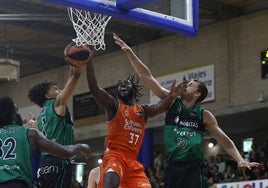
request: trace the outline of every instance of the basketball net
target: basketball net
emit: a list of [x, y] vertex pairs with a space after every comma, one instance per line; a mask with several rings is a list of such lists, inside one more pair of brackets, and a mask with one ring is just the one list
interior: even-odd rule
[[105, 44], [104, 39], [105, 29], [107, 24], [111, 18], [111, 16], [109, 16], [97, 13], [93, 13], [88, 11], [75, 9], [76, 8], [67, 7], [69, 17], [72, 23], [77, 36], [77, 38], [73, 39], [77, 46], [86, 45], [93, 46], [97, 50], [101, 50], [99, 49], [105, 50]]

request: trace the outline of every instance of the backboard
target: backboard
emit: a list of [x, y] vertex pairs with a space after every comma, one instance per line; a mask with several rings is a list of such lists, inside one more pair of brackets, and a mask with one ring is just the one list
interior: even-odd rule
[[141, 7], [146, 7], [158, 3], [160, 0], [44, 0], [54, 3], [65, 6], [98, 13], [103, 14], [121, 19], [127, 20], [159, 28], [173, 32], [178, 33], [189, 36], [195, 36], [198, 30], [199, 6], [199, 0], [162, 0], [162, 1], [168, 1], [170, 4], [170, 9], [169, 14], [157, 12], [153, 10], [149, 10]]

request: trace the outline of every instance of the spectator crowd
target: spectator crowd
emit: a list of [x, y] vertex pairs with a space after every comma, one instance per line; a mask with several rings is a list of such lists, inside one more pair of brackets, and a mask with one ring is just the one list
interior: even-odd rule
[[[219, 154], [215, 156], [209, 156], [205, 161], [204, 172], [206, 175], [208, 185], [212, 188], [215, 184], [220, 183], [235, 182], [242, 181], [257, 180], [264, 179], [268, 179], [268, 141], [265, 141], [262, 146], [258, 146], [253, 144], [251, 148], [251, 151], [247, 153], [241, 152], [242, 156], [247, 160], [251, 162], [257, 162], [261, 163], [259, 167], [255, 167], [250, 170], [246, 168], [239, 168], [235, 161], [231, 160], [227, 155]], [[164, 157], [162, 152], [158, 152], [155, 157], [153, 165], [146, 169], [147, 176], [149, 177], [151, 182], [152, 188], [164, 188], [164, 174], [165, 162]]]
[[[254, 162], [260, 162], [260, 167], [255, 167], [250, 170], [246, 168], [239, 168], [236, 163], [236, 162], [231, 159], [228, 155], [220, 154], [215, 156], [211, 155], [206, 158], [204, 165], [204, 172], [206, 176], [206, 180], [209, 188], [213, 188], [218, 183], [223, 183], [243, 181], [257, 180], [264, 179], [268, 179], [268, 141], [265, 141], [262, 146], [256, 146], [254, 143], [251, 148], [251, 151], [247, 153], [241, 152], [241, 154], [247, 161]], [[152, 188], [164, 188], [164, 171], [166, 164], [165, 159], [164, 152], [160, 151], [156, 151], [153, 163], [153, 165], [145, 169], [147, 177], [149, 177]], [[78, 184], [78, 182], [72, 181], [76, 183], [74, 183], [72, 187], [76, 188], [80, 188], [87, 187], [87, 175], [84, 176], [84, 181], [83, 185]]]

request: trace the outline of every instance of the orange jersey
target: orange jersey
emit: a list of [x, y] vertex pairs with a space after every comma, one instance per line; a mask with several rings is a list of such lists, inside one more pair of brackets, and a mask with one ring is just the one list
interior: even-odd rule
[[151, 188], [150, 182], [146, 175], [142, 164], [136, 160], [138, 154], [141, 147], [145, 129], [145, 116], [143, 108], [140, 105], [136, 104], [133, 106], [128, 106], [119, 101], [119, 105], [118, 110], [115, 116], [111, 121], [107, 122], [108, 135], [106, 138], [106, 150], [104, 154], [101, 173], [101, 178], [97, 188], [102, 188], [104, 175], [108, 170], [112, 170], [114, 172], [120, 177], [119, 188]]
[[106, 148], [113, 151], [119, 152], [132, 159], [136, 159], [142, 144], [143, 139], [145, 131], [145, 116], [144, 111], [141, 105], [136, 104], [136, 102], [134, 106], [128, 106], [121, 102], [120, 100], [118, 110], [115, 116], [111, 121], [107, 122], [108, 136], [106, 140]]

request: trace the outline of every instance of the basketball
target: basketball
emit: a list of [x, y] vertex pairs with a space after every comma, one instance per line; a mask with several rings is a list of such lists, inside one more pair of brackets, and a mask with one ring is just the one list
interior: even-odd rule
[[75, 42], [71, 42], [65, 47], [64, 52], [64, 58], [67, 63], [71, 65], [76, 67], [80, 67], [86, 64], [88, 64], [87, 63], [91, 57], [91, 51], [89, 47], [83, 45], [79, 46], [77, 46]]

